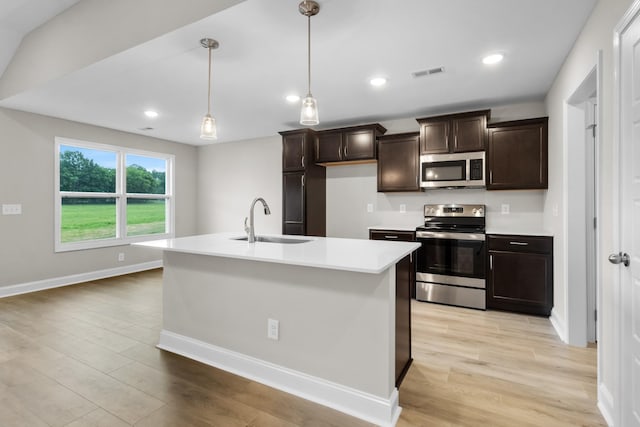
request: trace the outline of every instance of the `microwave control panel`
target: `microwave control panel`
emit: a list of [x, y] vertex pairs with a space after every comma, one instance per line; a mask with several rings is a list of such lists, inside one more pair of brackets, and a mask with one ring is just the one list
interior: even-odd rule
[[483, 168], [483, 163], [484, 163], [482, 159], [471, 159], [469, 164], [470, 168], [470, 175], [469, 179], [472, 180], [483, 180]]

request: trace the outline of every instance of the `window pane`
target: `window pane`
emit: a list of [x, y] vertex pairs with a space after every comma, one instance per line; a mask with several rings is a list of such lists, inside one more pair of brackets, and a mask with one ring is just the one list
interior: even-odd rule
[[127, 236], [135, 236], [157, 234], [162, 234], [166, 232], [166, 223], [165, 219], [166, 209], [166, 201], [163, 199], [145, 199], [127, 198]]
[[127, 154], [126, 157], [126, 174], [127, 184], [126, 193], [165, 194], [166, 190], [165, 180], [166, 170], [166, 160], [161, 158]]
[[112, 198], [63, 198], [61, 209], [61, 242], [65, 243], [112, 238], [116, 238], [116, 201]]
[[60, 145], [60, 191], [89, 192], [101, 192], [114, 193], [116, 185], [116, 154], [115, 152], [65, 145]]

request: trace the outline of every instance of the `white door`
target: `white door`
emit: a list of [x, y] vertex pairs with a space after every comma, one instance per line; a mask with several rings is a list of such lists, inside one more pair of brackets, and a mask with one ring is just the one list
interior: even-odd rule
[[620, 319], [621, 323], [620, 362], [621, 384], [620, 405], [622, 421], [619, 425], [640, 427], [640, 16], [637, 11], [621, 33], [619, 82], [620, 130], [620, 230], [621, 254], [612, 254], [612, 262], [620, 261]]

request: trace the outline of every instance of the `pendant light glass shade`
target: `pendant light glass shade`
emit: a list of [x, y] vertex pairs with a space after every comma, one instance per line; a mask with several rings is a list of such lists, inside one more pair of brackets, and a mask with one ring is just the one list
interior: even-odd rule
[[307, 60], [308, 72], [307, 76], [308, 90], [307, 96], [302, 100], [300, 118], [300, 124], [307, 126], [319, 125], [319, 119], [317, 103], [316, 99], [311, 95], [311, 41], [310, 18], [319, 12], [319, 7], [318, 3], [312, 0], [305, 0], [299, 4], [299, 12], [308, 18], [307, 33], [308, 39], [307, 50], [308, 56]]
[[208, 95], [207, 93], [208, 108], [207, 113], [202, 120], [200, 138], [207, 140], [213, 140], [217, 139], [217, 132], [216, 121], [211, 114], [211, 79], [212, 57], [212, 49], [216, 49], [219, 45], [217, 41], [209, 38], [205, 38], [200, 40], [202, 46], [208, 49], [209, 58], [208, 79]]
[[314, 99], [310, 93], [302, 101], [302, 105], [300, 119], [300, 124], [310, 126], [319, 124], [319, 118], [318, 113], [317, 102], [315, 98]]
[[209, 114], [204, 116], [201, 126], [201, 130], [200, 139], [213, 140], [217, 139], [217, 133], [216, 120]]

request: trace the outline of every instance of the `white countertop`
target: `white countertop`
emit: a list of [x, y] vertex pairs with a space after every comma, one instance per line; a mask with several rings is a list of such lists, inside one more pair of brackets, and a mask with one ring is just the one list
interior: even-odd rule
[[137, 243], [133, 245], [184, 253], [240, 259], [338, 270], [378, 274], [383, 272], [407, 255], [420, 247], [420, 243], [379, 241], [360, 239], [351, 239], [298, 236], [279, 236], [269, 235], [269, 237], [284, 237], [292, 239], [305, 239], [311, 241], [303, 243], [289, 244], [258, 242], [249, 244], [247, 241], [233, 240], [234, 237], [245, 237], [240, 233], [219, 233]]
[[508, 227], [503, 228], [497, 227], [487, 228], [485, 232], [486, 234], [509, 235], [537, 236], [544, 236], [553, 237], [553, 233], [547, 230], [540, 228], [531, 228], [525, 227], [521, 228], [515, 227]]
[[417, 226], [425, 225], [421, 223], [415, 224], [411, 224], [389, 223], [380, 224], [373, 226], [368, 227], [369, 230], [382, 230], [395, 231], [393, 230], [402, 231], [408, 231], [415, 232]]

